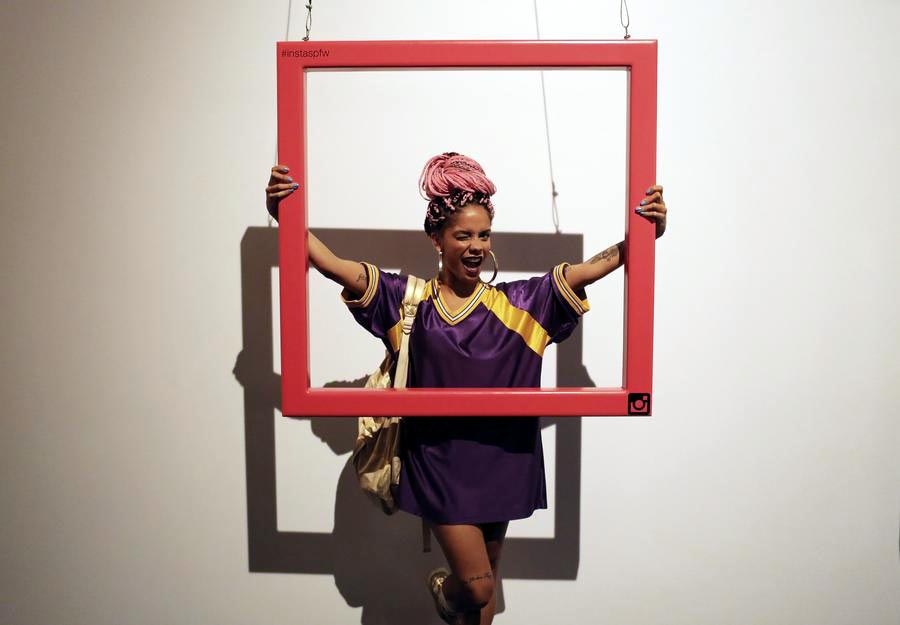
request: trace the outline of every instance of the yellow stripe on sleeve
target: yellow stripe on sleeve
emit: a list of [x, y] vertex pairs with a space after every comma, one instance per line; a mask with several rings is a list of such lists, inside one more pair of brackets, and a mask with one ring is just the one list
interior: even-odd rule
[[367, 272], [368, 280], [367, 289], [359, 299], [353, 300], [348, 300], [345, 296], [346, 288], [340, 295], [342, 301], [350, 308], [365, 307], [369, 305], [374, 298], [377, 291], [379, 279], [379, 272], [376, 266], [366, 262], [362, 263]]
[[572, 289], [564, 277], [564, 268], [571, 263], [563, 262], [553, 268], [552, 278], [557, 288], [576, 313], [580, 316], [590, 310], [590, 306], [586, 298], [582, 298], [576, 293]]

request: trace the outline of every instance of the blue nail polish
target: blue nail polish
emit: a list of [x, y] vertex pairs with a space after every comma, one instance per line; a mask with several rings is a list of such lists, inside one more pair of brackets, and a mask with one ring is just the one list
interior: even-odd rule
[[647, 204], [647, 200], [645, 199], [640, 202], [640, 205], [643, 206]]
[[640, 214], [642, 213], [642, 209], [639, 207], [634, 208], [635, 212]]
[[299, 187], [298, 183], [294, 183], [292, 186], [293, 189], [297, 189]]
[[651, 194], [653, 190], [652, 187], [650, 189], [649, 187], [645, 193], [647, 194]]

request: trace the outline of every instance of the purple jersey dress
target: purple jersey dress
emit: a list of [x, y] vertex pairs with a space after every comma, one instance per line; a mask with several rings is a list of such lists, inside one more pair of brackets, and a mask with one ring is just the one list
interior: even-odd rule
[[[564, 262], [543, 276], [493, 285], [481, 284], [458, 310], [451, 310], [441, 298], [435, 278], [428, 282], [410, 335], [408, 387], [540, 387], [542, 358], [546, 345], [568, 338], [589, 306], [585, 293], [573, 291], [563, 279]], [[470, 524], [518, 519], [530, 516], [535, 509], [547, 507], [545, 476], [539, 417], [408, 417], [402, 421], [400, 451], [402, 467], [399, 488], [395, 496], [399, 508], [433, 522], [447, 524]], [[372, 264], [363, 263], [368, 273], [368, 289], [358, 300], [343, 299], [357, 321], [396, 354], [401, 336], [400, 309], [408, 276], [382, 271]]]

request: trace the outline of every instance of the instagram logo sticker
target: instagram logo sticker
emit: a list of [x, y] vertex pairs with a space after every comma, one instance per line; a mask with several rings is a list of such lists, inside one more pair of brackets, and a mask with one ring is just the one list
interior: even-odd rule
[[650, 410], [651, 399], [649, 393], [629, 393], [628, 400], [628, 415], [650, 415]]

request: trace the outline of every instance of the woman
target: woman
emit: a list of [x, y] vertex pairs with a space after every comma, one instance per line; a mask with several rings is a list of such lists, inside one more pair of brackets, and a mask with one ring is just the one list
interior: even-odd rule
[[[539, 387], [543, 351], [547, 344], [568, 338], [589, 305], [583, 288], [615, 270], [624, 260], [624, 241], [577, 265], [562, 262], [541, 277], [491, 285], [480, 280], [481, 267], [490, 255], [496, 275], [496, 258], [491, 249], [492, 196], [496, 189], [477, 162], [452, 151], [429, 159], [418, 182], [428, 202], [424, 228], [437, 254], [438, 273], [427, 285], [410, 338], [409, 387]], [[395, 498], [399, 508], [427, 520], [451, 567], [432, 570], [427, 581], [442, 620], [463, 625], [490, 625], [495, 609], [494, 581], [509, 520], [529, 517], [534, 510], [547, 507], [539, 417], [404, 418], [400, 440], [401, 480]], [[399, 347], [399, 312], [407, 277], [379, 270], [374, 264], [337, 258], [316, 236], [309, 234], [309, 256], [312, 266], [345, 288], [340, 295], [357, 321], [396, 353]], [[277, 219], [278, 202], [299, 187], [283, 165], [274, 166], [266, 190], [268, 211]], [[667, 222], [661, 186], [652, 186], [636, 211], [656, 223], [656, 237], [662, 236]]]

